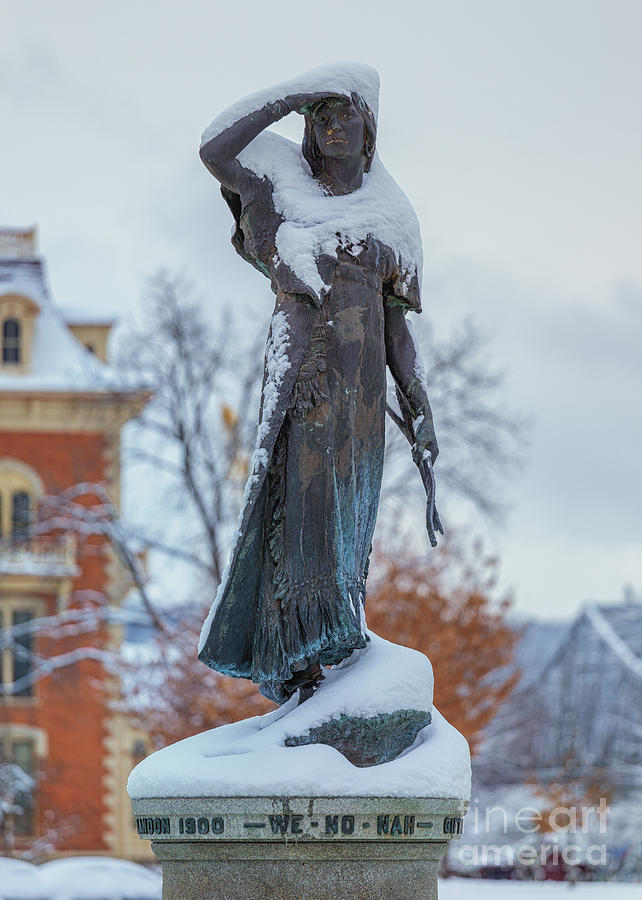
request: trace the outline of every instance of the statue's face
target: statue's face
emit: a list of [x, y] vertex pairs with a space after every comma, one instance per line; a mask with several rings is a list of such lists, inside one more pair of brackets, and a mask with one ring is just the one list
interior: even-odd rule
[[314, 132], [318, 148], [322, 155], [337, 158], [343, 158], [363, 153], [364, 139], [364, 124], [361, 114], [353, 102], [349, 99], [329, 98], [315, 107], [312, 117]]

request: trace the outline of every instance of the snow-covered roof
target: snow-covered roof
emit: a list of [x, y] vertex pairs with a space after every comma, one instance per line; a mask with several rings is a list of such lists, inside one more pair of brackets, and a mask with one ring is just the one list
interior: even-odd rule
[[0, 257], [0, 297], [7, 294], [15, 294], [27, 297], [39, 307], [39, 312], [35, 319], [29, 370], [25, 372], [13, 372], [0, 368], [0, 392], [53, 392], [96, 393], [129, 391], [122, 377], [111, 367], [97, 358], [70, 331], [62, 314], [51, 298], [46, 277], [44, 261], [39, 258], [4, 258]]
[[62, 315], [67, 324], [81, 326], [110, 326], [114, 324], [116, 320], [116, 316], [106, 312], [101, 313], [94, 311], [77, 307], [73, 307], [65, 304], [66, 305], [59, 307]]
[[524, 623], [522, 633], [516, 647], [513, 668], [521, 673], [520, 682], [520, 687], [525, 687], [538, 682], [543, 672], [547, 669], [560, 647], [567, 638], [572, 624], [568, 622], [545, 622], [535, 620]]
[[600, 605], [592, 604], [586, 607], [585, 613], [589, 622], [609, 648], [615, 654], [619, 660], [633, 675], [642, 680], [642, 603], [637, 602], [616, 605]]

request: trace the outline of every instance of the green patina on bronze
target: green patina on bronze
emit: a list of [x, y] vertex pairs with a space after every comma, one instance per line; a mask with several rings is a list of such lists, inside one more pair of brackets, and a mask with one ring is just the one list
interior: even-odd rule
[[381, 764], [393, 760], [414, 743], [419, 732], [431, 723], [431, 712], [412, 709], [403, 709], [391, 713], [381, 714], [365, 718], [343, 715], [330, 720], [302, 735], [292, 736], [285, 740], [285, 746], [292, 747], [313, 744], [326, 744], [336, 749], [357, 767], [367, 767]]

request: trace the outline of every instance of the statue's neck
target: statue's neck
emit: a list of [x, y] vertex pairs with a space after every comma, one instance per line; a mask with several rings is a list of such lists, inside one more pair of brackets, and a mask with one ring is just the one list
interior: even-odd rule
[[360, 188], [363, 181], [364, 170], [363, 157], [359, 155], [340, 159], [327, 156], [323, 158], [323, 170], [316, 178], [331, 194], [336, 195], [348, 194]]

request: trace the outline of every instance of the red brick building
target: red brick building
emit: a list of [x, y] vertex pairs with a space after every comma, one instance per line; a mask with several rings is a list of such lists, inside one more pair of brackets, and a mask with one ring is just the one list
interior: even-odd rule
[[[104, 654], [116, 648], [120, 635], [106, 611], [118, 605], [129, 587], [109, 544], [101, 535], [77, 536], [60, 517], [42, 525], [42, 511], [53, 497], [80, 483], [102, 483], [118, 505], [120, 481], [120, 434], [123, 424], [140, 410], [144, 395], [119, 388], [119, 379], [107, 363], [107, 340], [111, 323], [83, 318], [65, 319], [49, 295], [43, 260], [36, 256], [34, 231], [0, 229], [0, 855], [19, 847], [50, 846], [55, 853], [98, 852], [130, 857], [145, 855], [131, 833], [131, 815], [123, 783], [132, 762], [132, 738], [125, 720], [115, 709], [116, 677]], [[76, 501], [88, 505], [94, 501], [89, 492]], [[34, 779], [27, 791], [21, 771]]]

